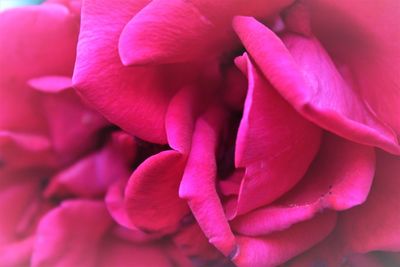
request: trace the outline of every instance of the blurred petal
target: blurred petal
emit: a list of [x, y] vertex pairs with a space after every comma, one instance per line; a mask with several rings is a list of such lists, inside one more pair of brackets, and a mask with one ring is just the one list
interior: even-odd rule
[[56, 267], [85, 266], [85, 267], [96, 266], [95, 263], [99, 242], [111, 224], [111, 221], [104, 206], [101, 202], [78, 200], [72, 201], [65, 201], [57, 208], [48, 213], [41, 221], [38, 227], [32, 260], [32, 266], [37, 267], [43, 267], [47, 266]]
[[400, 251], [400, 213], [396, 211], [400, 210], [400, 160], [384, 153], [380, 152], [377, 159], [377, 169], [371, 191], [366, 202], [362, 205], [345, 212], [341, 218], [342, 237], [345, 241], [345, 244], [352, 250], [359, 253], [364, 253], [375, 250]]
[[149, 244], [150, 245], [144, 244], [138, 245], [125, 241], [114, 238], [108, 238], [104, 243], [102, 248], [99, 253], [100, 257], [96, 266], [105, 267], [124, 267], [128, 266], [163, 267], [172, 267], [172, 264], [164, 252], [161, 246]]
[[29, 85], [37, 90], [44, 92], [51, 93], [57, 93], [72, 87], [72, 81], [70, 77], [64, 76], [42, 76], [44, 77], [34, 78], [29, 80], [28, 83]]

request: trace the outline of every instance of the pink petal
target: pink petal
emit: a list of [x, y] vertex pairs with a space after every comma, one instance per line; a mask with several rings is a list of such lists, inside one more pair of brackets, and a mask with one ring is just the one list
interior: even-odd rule
[[135, 244], [125, 241], [114, 238], [108, 238], [104, 243], [102, 249], [99, 253], [100, 257], [99, 257], [97, 266], [104, 267], [123, 267], [130, 266], [163, 267], [173, 267], [172, 263], [164, 252], [162, 247], [158, 245], [146, 244], [141, 245]]
[[17, 240], [18, 234], [18, 225], [23, 218], [31, 202], [34, 202], [35, 198], [38, 193], [38, 186], [37, 179], [33, 179], [36, 177], [16, 175], [11, 179], [11, 184], [6, 182], [6, 177], [1, 177], [0, 198], [0, 208], [1, 212], [0, 229], [0, 247], [3, 248], [3, 247], [7, 248], [7, 245]]
[[152, 1], [136, 15], [132, 19], [125, 27], [120, 37], [119, 49], [122, 61], [125, 65], [134, 64], [161, 63], [168, 63], [188, 61], [192, 59], [198, 59], [205, 56], [211, 57], [219, 54], [224, 50], [228, 50], [235, 44], [233, 33], [230, 26], [231, 19], [234, 15], [245, 14], [258, 15], [266, 18], [277, 13], [284, 7], [292, 2], [291, 0], [281, 1], [249, 1], [232, 1], [228, 0], [218, 1], [195, 1], [170, 0], [166, 1]]
[[[302, 178], [317, 152], [319, 147], [321, 130], [298, 115], [292, 107], [274, 91], [270, 84], [259, 74], [245, 53], [245, 55], [237, 60], [238, 66], [248, 75], [249, 86], [242, 119], [238, 132], [236, 143], [235, 163], [236, 167], [246, 167], [246, 172], [241, 184], [237, 207], [237, 214], [242, 214], [271, 202], [291, 188]], [[291, 162], [291, 167], [287, 168], [287, 162]]]
[[238, 195], [240, 188], [241, 180], [243, 179], [244, 171], [241, 169], [236, 169], [235, 171], [228, 179], [224, 180], [220, 180], [218, 183], [219, 189], [223, 195], [227, 196], [234, 195]]
[[174, 234], [173, 240], [177, 247], [185, 254], [190, 257], [199, 257], [203, 259], [207, 259], [210, 260], [215, 259], [221, 256], [219, 252], [208, 242], [208, 240], [197, 223], [192, 224], [180, 229], [180, 230], [175, 236]]
[[1, 266], [5, 267], [24, 266], [29, 266], [30, 258], [32, 253], [34, 237], [28, 237], [28, 238], [12, 243], [0, 248], [0, 260]]
[[184, 154], [188, 154], [190, 150], [191, 144], [191, 140], [193, 132], [195, 116], [193, 108], [194, 104], [194, 97], [191, 88], [183, 88], [174, 96], [169, 105], [168, 110], [166, 116], [166, 126], [168, 142], [171, 147], [172, 148]]
[[400, 153], [397, 137], [391, 128], [379, 120], [364, 102], [356, 89], [356, 83], [351, 82], [350, 73], [345, 69], [340, 73], [324, 49], [315, 38], [309, 38], [288, 34], [283, 37], [283, 41], [266, 27], [254, 19], [246, 17], [236, 17], [234, 21], [234, 27], [246, 48], [261, 70], [275, 88], [288, 101], [305, 117], [323, 128], [356, 142], [379, 147], [393, 153]]
[[369, 192], [375, 172], [375, 154], [373, 148], [357, 144], [340, 138], [330, 134], [326, 134], [323, 139], [322, 145], [319, 153], [305, 176], [296, 187], [282, 198], [271, 205], [254, 211], [237, 218], [231, 224], [232, 228], [237, 232], [244, 235], [257, 236], [285, 229], [298, 222], [309, 219], [313, 217], [324, 209], [345, 210], [361, 204], [365, 201]]
[[239, 267], [254, 266], [276, 266], [303, 252], [319, 242], [329, 234], [335, 225], [336, 219], [336, 213], [332, 212], [326, 212], [313, 219], [293, 226], [287, 230], [256, 238], [247, 237], [243, 236], [237, 237], [239, 245], [238, 254], [233, 258], [233, 262]]
[[0, 97], [2, 101], [0, 108], [0, 128], [22, 131], [33, 131], [44, 134], [45, 130], [44, 122], [40, 116], [41, 112], [37, 100], [37, 93], [31, 90], [26, 83], [29, 79], [46, 75], [56, 75], [71, 76], [75, 58], [75, 50], [79, 27], [78, 17], [71, 14], [63, 5], [46, 5], [44, 6], [32, 6], [5, 11], [0, 14], [0, 26], [1, 30], [0, 41], [1, 45], [0, 60], [0, 65], [4, 67], [0, 76]]
[[[73, 195], [81, 197], [93, 197], [101, 195], [105, 193], [109, 186], [120, 179], [125, 179], [130, 176], [129, 166], [120, 150], [111, 140], [103, 149], [88, 156], [78, 161], [69, 167], [63, 170], [53, 177], [49, 185], [43, 194], [47, 197], [57, 196], [60, 197]], [[133, 143], [130, 144], [132, 148]]]
[[37, 90], [49, 93], [57, 93], [72, 87], [72, 81], [70, 77], [64, 76], [42, 76], [44, 77], [34, 78], [29, 80], [28, 83], [30, 86]]
[[107, 1], [94, 1], [90, 0], [83, 2], [81, 30], [78, 47], [78, 52], [73, 79], [74, 86], [78, 89], [80, 93], [92, 106], [98, 110], [108, 119], [130, 133], [147, 141], [158, 143], [166, 143], [166, 136], [164, 119], [170, 96], [171, 86], [166, 79], [171, 68], [164, 67], [154, 68], [125, 68], [120, 61], [117, 48], [119, 36], [124, 26], [148, 1], [116, 1], [110, 6]]
[[375, 250], [400, 251], [400, 213], [396, 211], [400, 210], [400, 163], [399, 159], [380, 152], [377, 159], [377, 170], [371, 192], [368, 197], [367, 201], [362, 205], [352, 209], [344, 213], [341, 219], [342, 236], [349, 248], [356, 252], [363, 253]]
[[312, 25], [319, 38], [324, 44], [337, 58], [351, 65], [359, 86], [360, 92], [379, 118], [389, 124], [399, 135], [400, 131], [400, 120], [398, 115], [400, 112], [400, 98], [398, 91], [400, 84], [400, 78], [397, 71], [400, 65], [400, 43], [398, 39], [400, 32], [398, 21], [400, 4], [397, 0], [371, 1], [338, 1], [314, 0], [308, 2], [312, 16]]
[[44, 94], [42, 102], [43, 109], [45, 113], [45, 118], [47, 118], [48, 126], [54, 150], [58, 153], [61, 160], [68, 163], [95, 147], [98, 143], [101, 136], [99, 132], [102, 128], [106, 127], [109, 123], [101, 116], [96, 112], [90, 109], [83, 103], [74, 90], [68, 89], [59, 93], [49, 94]]
[[185, 159], [179, 152], [170, 150], [161, 152], [145, 160], [133, 173], [129, 180], [125, 190], [125, 202], [127, 214], [134, 225], [143, 230], [148, 231], [155, 231], [170, 232], [175, 230], [178, 226], [183, 216], [189, 212], [186, 202], [180, 199], [178, 195], [178, 189], [183, 174]]
[[42, 267], [47, 266], [58, 267], [83, 266], [87, 267], [91, 266], [95, 266], [96, 254], [98, 243], [110, 226], [111, 221], [104, 206], [101, 202], [91, 201], [75, 200], [64, 202], [57, 208], [48, 213], [41, 221], [37, 230], [36, 240], [32, 260], [32, 266], [38, 266]]
[[27, 133], [23, 133], [11, 131], [4, 131], [0, 130], [0, 172], [12, 171], [16, 169], [41, 166], [43, 168], [55, 167], [61, 164], [52, 150], [50, 144], [50, 140], [45, 136]]
[[159, 233], [147, 233], [137, 228], [130, 219], [126, 210], [124, 202], [124, 191], [126, 184], [122, 178], [121, 180], [110, 186], [107, 192], [105, 199], [106, 206], [110, 214], [113, 219], [118, 225], [115, 226], [113, 230], [114, 234], [126, 240], [129, 240], [135, 242], [143, 242], [160, 238], [162, 235]]
[[221, 251], [224, 255], [228, 255], [235, 250], [235, 238], [232, 233], [226, 219], [220, 200], [215, 188], [216, 176], [216, 162], [215, 157], [220, 132], [225, 116], [224, 111], [214, 107], [208, 110], [204, 115], [197, 120], [192, 141], [192, 146], [183, 177], [179, 189], [179, 196], [187, 201], [197, 221], [211, 244]]

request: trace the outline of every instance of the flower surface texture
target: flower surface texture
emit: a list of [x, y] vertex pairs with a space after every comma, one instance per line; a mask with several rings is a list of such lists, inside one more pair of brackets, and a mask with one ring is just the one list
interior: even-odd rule
[[274, 267], [394, 267], [400, 265], [400, 1], [396, 0], [91, 0], [49, 0], [39, 5], [14, 8], [0, 12], [0, 267], [67, 267]]

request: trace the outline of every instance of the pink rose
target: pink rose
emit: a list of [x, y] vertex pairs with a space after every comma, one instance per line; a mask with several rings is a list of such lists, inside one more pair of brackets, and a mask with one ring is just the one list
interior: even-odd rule
[[0, 15], [1, 63], [7, 66], [0, 80], [0, 92], [5, 104], [0, 107], [1, 166], [0, 171], [0, 205], [3, 212], [0, 224], [0, 263], [6, 266], [25, 264], [36, 266], [371, 266], [396, 266], [400, 264], [400, 156], [399, 135], [400, 129], [400, 74], [400, 29], [397, 24], [400, 8], [397, 1], [259, 0], [184, 1], [180, 0], [120, 0], [116, 1], [84, 0], [80, 11], [79, 1], [57, 0], [38, 6], [6, 11]]

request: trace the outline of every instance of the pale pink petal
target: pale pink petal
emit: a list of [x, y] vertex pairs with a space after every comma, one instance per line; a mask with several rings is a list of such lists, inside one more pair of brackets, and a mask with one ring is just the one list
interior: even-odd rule
[[99, 242], [111, 224], [111, 220], [102, 202], [78, 200], [72, 201], [65, 201], [58, 208], [54, 209], [43, 218], [38, 226], [32, 259], [32, 266], [37, 267], [43, 267], [47, 266], [56, 267], [63, 267], [80, 266], [84, 267], [95, 266]]
[[225, 112], [215, 107], [212, 107], [196, 121], [195, 129], [192, 141], [192, 146], [183, 177], [179, 189], [179, 196], [187, 201], [197, 221], [211, 244], [221, 251], [224, 255], [228, 255], [235, 250], [235, 238], [226, 219], [215, 185], [217, 168], [216, 163], [216, 152], [220, 131], [223, 126], [223, 122], [225, 117]]
[[380, 151], [377, 158], [377, 169], [371, 191], [366, 202], [362, 205], [345, 212], [341, 218], [342, 237], [345, 241], [346, 245], [355, 252], [364, 253], [375, 250], [400, 251], [400, 213], [396, 211], [400, 210], [400, 159], [390, 156]]
[[323, 128], [356, 142], [379, 147], [393, 153], [400, 153], [397, 137], [393, 130], [377, 118], [360, 96], [357, 83], [353, 81], [349, 71], [344, 65], [339, 72], [327, 53], [316, 38], [308, 38], [292, 34], [286, 34], [281, 39], [265, 26], [252, 18], [246, 17], [236, 17], [234, 21], [234, 27], [250, 55], [255, 61], [264, 75], [285, 99], [292, 104], [295, 109], [305, 117]]
[[336, 212], [326, 212], [311, 220], [297, 224], [284, 231], [271, 234], [266, 236], [254, 237], [239, 236], [237, 238], [239, 245], [237, 255], [233, 258], [233, 262], [239, 267], [256, 266], [276, 266], [285, 262], [295, 256], [305, 251], [325, 238], [332, 230], [336, 222]]
[[[246, 172], [241, 184], [236, 213], [240, 215], [256, 208], [268, 204], [286, 192], [302, 178], [317, 152], [319, 147], [321, 133], [320, 129], [300, 116], [271, 86], [258, 72], [246, 54], [237, 60], [238, 67], [248, 76], [249, 85], [242, 119], [239, 128], [236, 142], [235, 161], [236, 167], [246, 167]], [[290, 162], [290, 169], [286, 166]]]
[[161, 152], [145, 160], [133, 173], [126, 186], [125, 193], [125, 199], [126, 211], [133, 224], [144, 231], [155, 231], [170, 232], [175, 231], [179, 225], [180, 220], [190, 211], [185, 201], [179, 198], [178, 191], [185, 165], [185, 157], [177, 151], [170, 150]]
[[224, 0], [216, 2], [211, 0], [201, 1], [162, 0], [151, 2], [137, 14], [133, 18], [125, 27], [121, 34], [119, 49], [122, 61], [126, 65], [132, 64], [165, 63], [181, 62], [204, 57], [212, 57], [218, 55], [224, 50], [229, 50], [236, 44], [230, 24], [233, 15], [246, 15], [261, 16], [265, 18], [277, 13], [284, 7], [290, 4], [292, 0], [278, 1], [262, 1]]
[[375, 171], [375, 154], [373, 148], [357, 144], [340, 138], [330, 134], [326, 134], [323, 139], [320, 151], [304, 178], [296, 185], [294, 189], [277, 201], [268, 206], [246, 214], [235, 219], [231, 224], [232, 227], [235, 231], [244, 235], [257, 236], [285, 229], [298, 222], [309, 219], [313, 217], [324, 209], [345, 210], [361, 204], [366, 200], [371, 186]]

